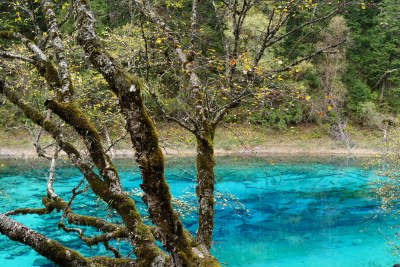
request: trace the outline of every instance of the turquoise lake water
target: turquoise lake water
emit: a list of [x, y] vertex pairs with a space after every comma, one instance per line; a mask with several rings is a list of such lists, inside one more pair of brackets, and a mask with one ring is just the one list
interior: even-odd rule
[[[399, 261], [388, 242], [394, 239], [396, 229], [391, 227], [396, 223], [394, 219], [382, 213], [371, 184], [375, 178], [372, 170], [363, 169], [358, 163], [349, 162], [344, 159], [310, 159], [221, 158], [217, 159], [216, 178], [217, 201], [213, 253], [225, 266], [249, 267], [284, 266], [328, 267], [333, 266], [365, 267], [390, 266]], [[0, 160], [0, 212], [22, 207], [41, 207], [41, 199], [45, 194], [47, 166], [37, 162], [5, 160]], [[196, 215], [190, 205], [195, 204], [194, 192], [195, 182], [195, 166], [192, 159], [168, 160], [166, 174], [173, 196], [187, 203], [181, 207], [185, 225], [193, 233], [196, 229]], [[77, 237], [64, 235], [56, 226], [61, 214], [54, 213], [46, 216], [29, 215], [25, 216], [12, 216], [16, 220], [89, 256], [107, 254], [102, 246], [84, 247]], [[55, 266], [27, 247], [0, 236], [0, 266], [18, 267], [33, 266]], [[101, 201], [93, 201], [93, 195], [89, 192], [78, 197], [75, 202], [75, 212], [83, 214], [97, 214], [106, 216], [111, 220], [118, 220]], [[59, 195], [68, 198], [71, 188], [82, 178], [77, 171], [66, 166], [60, 166], [57, 170], [55, 189]], [[125, 189], [130, 191], [141, 183], [138, 170], [128, 161], [119, 161], [122, 182]], [[127, 244], [120, 241], [117, 245], [125, 254], [129, 253]], [[145, 206], [139, 205], [140, 210], [145, 213]], [[93, 233], [91, 229], [85, 229], [85, 234]], [[132, 198], [139, 200], [133, 191]]]

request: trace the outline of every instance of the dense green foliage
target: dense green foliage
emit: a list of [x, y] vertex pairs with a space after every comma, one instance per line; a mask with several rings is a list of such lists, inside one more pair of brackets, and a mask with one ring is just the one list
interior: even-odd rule
[[[284, 128], [289, 125], [307, 122], [326, 123], [335, 123], [338, 117], [344, 117], [355, 124], [372, 127], [381, 127], [381, 121], [389, 116], [395, 119], [400, 111], [400, 54], [400, 6], [396, 0], [376, 0], [359, 4], [349, 5], [335, 16], [345, 17], [346, 32], [342, 33], [347, 40], [345, 45], [318, 55], [282, 73], [267, 77], [264, 81], [253, 84], [257, 89], [253, 97], [243, 100], [240, 107], [229, 112], [224, 120], [231, 123], [244, 121], [257, 124], [266, 124], [272, 127]], [[110, 54], [121, 59], [134, 72], [139, 73], [149, 91], [143, 92], [154, 115], [159, 115], [151, 94], [156, 93], [170, 114], [179, 113], [178, 89], [187, 85], [181, 78], [183, 72], [170, 56], [172, 52], [164, 36], [160, 35], [155, 25], [146, 21], [140, 13], [136, 12], [132, 1], [99, 0], [91, 3], [97, 19], [97, 26], [104, 40], [111, 48]], [[103, 79], [93, 70], [71, 37], [68, 57], [74, 64], [72, 68], [79, 87], [80, 103], [96, 111], [91, 114], [101, 127], [119, 119], [111, 115], [117, 103], [105, 99], [113, 99], [102, 90]], [[259, 65], [263, 68], [273, 66], [278, 67], [310, 54], [319, 46], [333, 42], [337, 29], [328, 21], [311, 27], [297, 30], [287, 38], [270, 49]], [[230, 25], [218, 25], [218, 21], [211, 11], [215, 8], [210, 0], [199, 8], [201, 42], [199, 47], [202, 69], [198, 75], [207, 77], [209, 88], [217, 88], [221, 75], [225, 75], [223, 45], [220, 36]], [[247, 63], [251, 59], [258, 44], [255, 37], [259, 28], [266, 23], [265, 12], [273, 7], [269, 4], [263, 4], [252, 10], [243, 27], [245, 37], [239, 46], [248, 50], [235, 63], [241, 71], [246, 71]], [[174, 0], [170, 1], [154, 1], [157, 8], [162, 10], [166, 21], [171, 28], [182, 29], [178, 36], [190, 45], [190, 29], [187, 24], [190, 16], [191, 1]], [[17, 6], [22, 4], [16, 0], [10, 5], [3, 2], [0, 6], [2, 16], [0, 22], [2, 30], [16, 28], [30, 38], [35, 36], [30, 18]], [[14, 68], [26, 88], [31, 92], [44, 83], [37, 79], [32, 79], [34, 71], [27, 66], [22, 72], [18, 66]], [[290, 19], [282, 31], [289, 31], [316, 15], [306, 8]], [[44, 31], [42, 14], [37, 9], [38, 1], [21, 1], [35, 14], [40, 29]], [[12, 127], [18, 117], [0, 116], [0, 126]], [[69, 11], [68, 1], [57, 1], [59, 16], [64, 17]], [[23, 51], [16, 44], [2, 42], [0, 49], [8, 51]], [[74, 32], [71, 18], [61, 27], [66, 34]], [[4, 99], [1, 99], [0, 114], [8, 113], [12, 109]], [[84, 95], [99, 94], [88, 102]], [[7, 68], [13, 70], [11, 61], [4, 61]], [[335, 78], [326, 78], [335, 67]], [[224, 103], [223, 92], [219, 97], [220, 105]], [[218, 89], [209, 89], [212, 94], [219, 94]], [[340, 56], [341, 66], [333, 64]], [[329, 10], [329, 6], [321, 6], [322, 11]], [[315, 4], [311, 1], [306, 2], [313, 8]], [[16, 83], [15, 88], [23, 88]], [[99, 117], [106, 118], [101, 123]], [[154, 87], [160, 88], [154, 93]]]

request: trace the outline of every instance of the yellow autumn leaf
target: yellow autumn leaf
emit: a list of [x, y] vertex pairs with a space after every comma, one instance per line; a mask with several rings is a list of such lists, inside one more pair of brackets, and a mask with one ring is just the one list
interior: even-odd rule
[[69, 3], [67, 2], [63, 4], [61, 8], [64, 9], [66, 9], [69, 5]]

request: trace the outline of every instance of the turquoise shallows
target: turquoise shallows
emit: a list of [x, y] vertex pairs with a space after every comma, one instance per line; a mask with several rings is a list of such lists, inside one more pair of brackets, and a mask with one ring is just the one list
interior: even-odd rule
[[[390, 227], [395, 224], [394, 220], [381, 212], [371, 184], [376, 178], [371, 170], [364, 169], [356, 163], [349, 163], [344, 159], [294, 159], [234, 158], [217, 158], [216, 179], [217, 199], [213, 254], [226, 266], [257, 267], [271, 266], [340, 267], [363, 267], [392, 266], [400, 259], [392, 254], [388, 241], [393, 241], [396, 229]], [[41, 207], [41, 198], [45, 195], [47, 163], [18, 160], [0, 160], [0, 212], [23, 207]], [[193, 194], [195, 186], [195, 165], [192, 159], [168, 160], [166, 174], [171, 191], [175, 198], [175, 206], [179, 206], [186, 226], [193, 233], [196, 229], [196, 214], [192, 207], [196, 202]], [[53, 213], [45, 216], [30, 215], [24, 216], [13, 216], [13, 218], [42, 233], [89, 256], [100, 255], [110, 255], [101, 245], [88, 248], [73, 234], [68, 236], [56, 228], [61, 214]], [[55, 266], [27, 247], [9, 240], [4, 236], [0, 236], [0, 266], [18, 267], [41, 266]], [[83, 214], [98, 214], [118, 222], [118, 217], [107, 209], [102, 201], [94, 199], [92, 193], [88, 192], [77, 197], [74, 203], [74, 211]], [[69, 198], [71, 188], [77, 184], [81, 178], [77, 171], [60, 163], [57, 171], [55, 187], [56, 192], [65, 199]], [[130, 161], [122, 160], [117, 162], [121, 171], [121, 178], [124, 188], [132, 193], [132, 197], [140, 203], [139, 190], [140, 179], [138, 170]], [[119, 242], [113, 246], [118, 246], [125, 255], [129, 253], [127, 243]], [[84, 228], [87, 235], [95, 234], [91, 228]], [[143, 204], [138, 204], [140, 211], [146, 213]]]

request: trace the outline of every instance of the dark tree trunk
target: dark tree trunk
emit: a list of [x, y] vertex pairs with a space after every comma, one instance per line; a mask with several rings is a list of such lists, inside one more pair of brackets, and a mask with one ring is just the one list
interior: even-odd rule
[[211, 247], [212, 239], [212, 235], [214, 224], [213, 217], [214, 219], [214, 166], [215, 164], [213, 143], [214, 135], [214, 131], [212, 131], [203, 138], [197, 138], [197, 185], [196, 192], [198, 200], [198, 230], [196, 239], [200, 244], [205, 245], [208, 249]]

